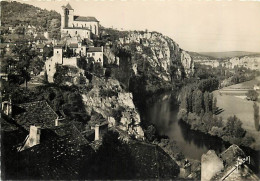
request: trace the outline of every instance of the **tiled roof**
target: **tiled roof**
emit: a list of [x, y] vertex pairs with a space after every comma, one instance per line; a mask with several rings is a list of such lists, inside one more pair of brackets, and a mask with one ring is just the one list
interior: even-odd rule
[[102, 47], [89, 47], [87, 50], [87, 52], [102, 52]]
[[[30, 162], [23, 161], [28, 164], [23, 166], [28, 170], [28, 167], [33, 167], [33, 169], [28, 172], [34, 171], [32, 172], [38, 173], [35, 179], [78, 179], [79, 175], [79, 171], [81, 166], [81, 162], [83, 158], [90, 157], [93, 152], [92, 148], [87, 144], [80, 139], [79, 138], [80, 133], [74, 134], [72, 130], [72, 134], [65, 135], [56, 139], [55, 138], [47, 142], [45, 142], [23, 151], [20, 153], [20, 157], [25, 159], [30, 157]], [[23, 163], [22, 161], [18, 164], [23, 165]], [[25, 175], [27, 173], [22, 173]]]
[[151, 178], [156, 179], [172, 179], [178, 175], [179, 171], [179, 166], [171, 158], [167, 153], [159, 147], [155, 145], [149, 144], [142, 142], [134, 142], [129, 145], [131, 152], [131, 156], [133, 157], [135, 161], [135, 165], [137, 169], [136, 180], [137, 178], [142, 179], [147, 179]]
[[14, 118], [16, 122], [27, 130], [29, 130], [30, 125], [34, 125], [39, 126], [42, 128], [50, 128], [54, 126], [55, 124], [55, 120], [58, 116], [54, 111], [48, 104], [46, 101], [37, 101], [35, 102], [27, 103], [16, 105], [13, 106], [13, 110]]
[[89, 17], [91, 16], [86, 17], [80, 16], [74, 16], [74, 21], [80, 21], [93, 22], [100, 22], [94, 17]]

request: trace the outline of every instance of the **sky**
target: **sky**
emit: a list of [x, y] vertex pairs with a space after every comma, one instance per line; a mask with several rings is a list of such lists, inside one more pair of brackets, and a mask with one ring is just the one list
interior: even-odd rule
[[95, 16], [100, 22], [102, 26], [126, 30], [139, 30], [158, 31], [171, 38], [185, 50], [199, 52], [241, 51], [260, 52], [260, 1], [229, 1], [183, 0], [121, 0], [102, 0], [98, 1], [90, 0], [47, 0], [32, 0], [24, 1], [18, 0], [18, 1], [36, 6], [49, 10], [54, 10], [61, 13], [61, 6], [65, 5], [69, 2], [74, 9], [74, 14], [82, 16]]

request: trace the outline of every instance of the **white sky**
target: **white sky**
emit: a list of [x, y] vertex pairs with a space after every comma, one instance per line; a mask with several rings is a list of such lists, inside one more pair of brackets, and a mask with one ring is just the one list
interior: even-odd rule
[[63, 1], [65, 0], [48, 1], [44, 0], [38, 1], [33, 0], [25, 1], [18, 0], [18, 1], [50, 10], [55, 10], [60, 13], [62, 5], [65, 5], [69, 2], [74, 9], [75, 15], [88, 16], [95, 16], [103, 26], [127, 30], [141, 30], [158, 31], [170, 37], [184, 49], [189, 51], [206, 52], [211, 51], [215, 52], [222, 51], [243, 51], [260, 52], [260, 1], [251, 2], [247, 1], [203, 1], [196, 0], [191, 1], [187, 0], [183, 1], [160, 0], [143, 0], [113, 1], [109, 0], [97, 1], [90, 0], [82, 1], [84, 0]]

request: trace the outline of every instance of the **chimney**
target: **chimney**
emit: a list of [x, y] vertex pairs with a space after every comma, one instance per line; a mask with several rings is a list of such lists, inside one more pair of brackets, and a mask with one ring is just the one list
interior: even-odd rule
[[98, 140], [99, 140], [99, 136], [100, 132], [99, 129], [99, 125], [97, 123], [95, 126], [95, 141]]
[[12, 102], [10, 97], [9, 100], [10, 101], [6, 101], [2, 102], [1, 108], [5, 115], [6, 113], [7, 116], [12, 115]]
[[41, 132], [40, 127], [38, 127], [33, 125], [31, 126], [30, 127], [30, 131], [28, 141], [29, 139], [28, 146], [30, 147], [34, 146], [38, 144], [40, 144], [40, 138]]
[[55, 126], [59, 126], [59, 121], [58, 116], [55, 120]]

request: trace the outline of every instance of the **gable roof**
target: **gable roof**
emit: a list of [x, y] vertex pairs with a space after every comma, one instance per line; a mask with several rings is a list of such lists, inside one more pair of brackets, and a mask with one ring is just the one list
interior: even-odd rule
[[99, 22], [95, 17], [87, 16], [89, 17], [78, 16], [74, 16], [74, 21], [80, 21], [93, 22]]
[[30, 125], [40, 126], [42, 128], [49, 128], [54, 127], [55, 123], [55, 119], [59, 118], [58, 117], [58, 116], [55, 112], [49, 105], [46, 101], [37, 101], [35, 102], [27, 103], [16, 105], [13, 106], [13, 112], [14, 116], [13, 116], [16, 122], [27, 130], [31, 129], [30, 128]]

